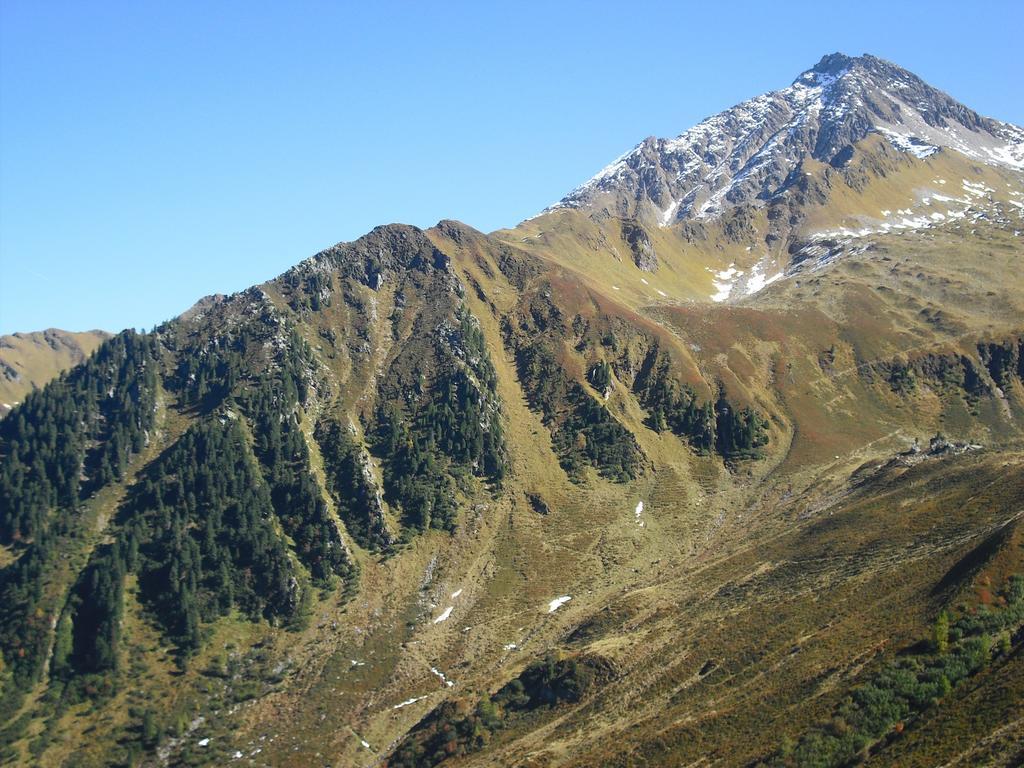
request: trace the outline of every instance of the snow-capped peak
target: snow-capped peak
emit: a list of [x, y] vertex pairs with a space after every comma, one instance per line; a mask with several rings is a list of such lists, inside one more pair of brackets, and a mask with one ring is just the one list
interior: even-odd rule
[[898, 66], [869, 55], [855, 58], [833, 53], [795, 79], [790, 86], [751, 99], [711, 117], [672, 139], [647, 138], [548, 209], [575, 208], [603, 210], [618, 216], [647, 218], [663, 228], [680, 219], [713, 217], [737, 203], [770, 198], [790, 182], [805, 157], [840, 166], [848, 159], [853, 144], [876, 132], [897, 148], [923, 160], [943, 148], [951, 148], [982, 162], [1024, 170], [1024, 129], [982, 117]]

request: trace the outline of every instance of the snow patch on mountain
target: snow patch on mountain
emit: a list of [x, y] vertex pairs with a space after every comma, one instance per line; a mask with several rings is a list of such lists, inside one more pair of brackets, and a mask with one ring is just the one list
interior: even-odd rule
[[730, 264], [727, 269], [716, 273], [712, 283], [716, 291], [711, 297], [711, 300], [717, 303], [726, 301], [730, 296], [732, 292], [735, 279], [744, 273], [736, 269], [734, 264]]
[[424, 696], [410, 698], [392, 707], [393, 710], [397, 710], [411, 705], [428, 698], [425, 694]]
[[887, 138], [892, 145], [901, 151], [910, 153], [920, 159], [924, 159], [939, 151], [939, 147], [929, 144], [918, 137], [907, 134], [894, 131], [879, 127], [878, 131]]
[[431, 666], [430, 669], [431, 673], [439, 678], [442, 684], [446, 687], [454, 687], [454, 682], [448, 679], [446, 675], [435, 667]]
[[572, 596], [565, 595], [551, 600], [548, 605], [548, 613], [552, 613], [559, 609], [563, 605], [571, 600]]
[[[1009, 192], [1010, 199], [1000, 200], [994, 196], [995, 190], [984, 183], [963, 179], [961, 184], [965, 194], [961, 197], [931, 193], [921, 197], [916, 208], [906, 208], [895, 211], [882, 211], [883, 219], [857, 228], [845, 227], [815, 233], [804, 246], [795, 253], [792, 266], [787, 270], [786, 276], [820, 269], [840, 258], [865, 251], [870, 247], [877, 236], [917, 233], [942, 227], [950, 233], [969, 229], [971, 235], [975, 234], [977, 225], [988, 224], [1009, 231], [1016, 220], [1024, 220], [1024, 205], [1013, 198], [1022, 194], [1014, 190]], [[1019, 236], [1019, 230], [1013, 230], [1014, 236]]]
[[446, 621], [450, 616], [453, 611], [453, 607], [449, 606], [437, 617], [433, 621], [434, 624], [437, 624]]
[[664, 227], [668, 226], [679, 209], [681, 201], [676, 200], [663, 211], [659, 217], [659, 226]]
[[769, 275], [769, 269], [773, 262], [772, 258], [767, 257], [754, 264], [748, 272], [736, 269], [735, 264], [730, 264], [728, 269], [716, 272], [707, 268], [714, 276], [712, 283], [716, 292], [709, 297], [713, 302], [720, 303], [733, 299], [737, 299], [757, 293], [769, 285], [785, 277], [785, 273], [781, 270]]
[[761, 261], [754, 265], [744, 288], [746, 295], [752, 295], [758, 292], [772, 283], [784, 277], [784, 273], [780, 271], [770, 276], [766, 275], [767, 265], [765, 261]]

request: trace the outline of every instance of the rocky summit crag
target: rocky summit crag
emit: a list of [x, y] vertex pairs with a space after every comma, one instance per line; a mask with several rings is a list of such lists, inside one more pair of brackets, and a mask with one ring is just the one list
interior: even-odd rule
[[3, 760], [22, 765], [497, 766], [1013, 766], [1024, 761], [1024, 181], [1021, 129], [980, 116], [900, 68], [876, 58], [831, 54], [784, 89], [743, 103], [670, 140], [648, 139], [555, 205], [514, 228], [486, 234], [451, 220], [426, 230], [393, 224], [320, 252], [274, 279], [231, 296], [212, 296], [148, 334], [125, 332], [103, 342], [88, 359], [27, 395], [0, 424], [0, 742]]

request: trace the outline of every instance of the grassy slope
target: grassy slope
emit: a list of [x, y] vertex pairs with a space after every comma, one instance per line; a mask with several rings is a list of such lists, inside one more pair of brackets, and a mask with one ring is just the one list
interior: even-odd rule
[[[457, 534], [455, 544], [418, 542], [413, 567], [426, 568], [428, 547], [445, 584], [415, 593], [412, 572], [388, 571], [389, 589], [406, 582], [405, 600], [395, 600], [393, 610], [419, 604], [419, 617], [409, 632], [382, 645], [375, 639], [395, 630], [386, 623], [362, 641], [349, 648], [403, 656], [397, 667], [381, 660], [377, 675], [340, 687], [353, 676], [340, 661], [332, 690], [340, 698], [316, 705], [354, 728], [333, 737], [345, 759], [360, 760], [359, 739], [366, 738], [375, 751], [392, 742], [445, 694], [468, 695], [493, 688], [547, 648], [560, 645], [573, 627], [609, 607], [629, 617], [594, 646], [617, 661], [627, 681], [570, 719], [563, 742], [546, 727], [480, 757], [481, 765], [543, 753], [556, 762], [566, 761], [604, 732], [609, 743], [666, 741], [670, 754], [687, 756], [712, 748], [727, 758], [730, 743], [747, 743], [750, 757], [775, 746], [774, 735], [753, 740], [749, 728], [760, 729], [761, 685], [774, 689], [775, 723], [813, 722], [830, 708], [854, 673], [886, 649], [920, 635], [934, 606], [919, 599], [980, 531], [999, 523], [1007, 505], [960, 517], [961, 530], [936, 532], [905, 557], [897, 533], [924, 535], [942, 515], [960, 509], [960, 496], [937, 500], [908, 521], [880, 523], [866, 542], [846, 535], [826, 541], [801, 539], [797, 508], [814, 520], [834, 494], [843, 497], [847, 475], [863, 462], [885, 456], [937, 422], [878, 399], [856, 376], [832, 381], [817, 368], [814, 352], [861, 331], [813, 314], [817, 311], [663, 308], [650, 315], [701, 349], [699, 364], [734, 379], [751, 399], [779, 415], [774, 454], [750, 476], [725, 473], [716, 461], [694, 457], [673, 437], [646, 431], [626, 396], [620, 413], [654, 463], [651, 474], [623, 488], [592, 479], [584, 489], [569, 486], [554, 463], [545, 429], [525, 406], [509, 360], [495, 356], [515, 460], [507, 506], [490, 507], [482, 524]], [[679, 698], [686, 711], [665, 726], [665, 698], [690, 689], [700, 668], [715, 655], [722, 677], [709, 700], [716, 707], [730, 701], [723, 735], [693, 752], [680, 744], [693, 737], [691, 722], [701, 722], [701, 699]], [[495, 306], [495, 313], [470, 290], [466, 299], [481, 321], [492, 350], [501, 348], [495, 315], [511, 309], [513, 289], [495, 271], [482, 269], [477, 255], [449, 245], [445, 247]], [[272, 760], [300, 763], [311, 743], [322, 749], [315, 729], [284, 736]], [[570, 271], [555, 283], [558, 304], [570, 313], [590, 303]], [[768, 575], [772, 590], [744, 592], [732, 609], [722, 605], [723, 586]], [[519, 493], [540, 491], [557, 513], [542, 519], [529, 510]], [[979, 473], [974, 468], [952, 483], [955, 494], [972, 495]], [[884, 483], [870, 503], [875, 523], [892, 502]], [[634, 315], [616, 296], [594, 295], [604, 311]], [[457, 685], [446, 690], [424, 673], [429, 664], [446, 671]], [[637, 528], [631, 512], [638, 499], [647, 500], [646, 528]], [[561, 593], [574, 598], [556, 614], [546, 615], [546, 602]], [[451, 621], [435, 626], [430, 620], [448, 603], [457, 603]], [[840, 510], [860, 537], [864, 510]], [[787, 656], [796, 643], [808, 646], [793, 674]], [[844, 407], [823, 407], [820, 387], [828, 387]], [[902, 489], [901, 508], [911, 507], [921, 490]], [[798, 557], [815, 565], [811, 577], [791, 565]], [[428, 698], [398, 710], [389, 707], [421, 694]], [[818, 681], [832, 697], [806, 697]], [[773, 556], [764, 550], [764, 536], [773, 536]], [[948, 465], [931, 471], [945, 484]], [[778, 629], [764, 647], [768, 623]], [[464, 588], [457, 602], [443, 596]], [[811, 599], [825, 584], [835, 590]], [[432, 611], [422, 607], [425, 598], [437, 603]], [[862, 606], [863, 595], [882, 595]], [[852, 551], [834, 554], [840, 543]], [[764, 670], [766, 657], [778, 666]], [[901, 349], [898, 335], [888, 342]]]
[[[746, 208], [739, 217], [703, 221], [694, 226], [676, 225], [646, 230], [659, 257], [659, 269], [650, 274], [635, 267], [629, 245], [622, 237], [621, 224], [617, 219], [593, 219], [578, 210], [559, 209], [523, 222], [515, 228], [494, 233], [502, 241], [534, 252], [551, 262], [574, 271], [586, 285], [635, 307], [654, 304], [704, 302], [718, 290], [713, 286], [714, 274], [732, 265], [747, 272], [762, 259], [767, 264], [766, 277], [788, 266], [788, 246], [817, 232], [880, 227], [884, 222], [901, 220], [900, 210], [912, 210], [911, 218], [959, 210], [965, 203], [938, 200], [937, 196], [977, 202], [962, 186], [963, 181], [989, 186], [991, 199], [1019, 217], [1019, 211], [1008, 201], [1021, 199], [1010, 194], [1024, 192], [1021, 176], [976, 163], [954, 151], [946, 149], [921, 162], [895, 150], [876, 136], [862, 141], [846, 176], [829, 166], [811, 161], [804, 163], [805, 178], [798, 189], [789, 191], [776, 201], [786, 215], [778, 221], [770, 221], [765, 207]], [[905, 232], [901, 240], [932, 239], [932, 232]], [[791, 212], [798, 214], [794, 225], [785, 224]], [[766, 238], [770, 233], [779, 236], [770, 243]]]
[[21, 401], [28, 392], [43, 385], [63, 372], [83, 361], [111, 334], [101, 331], [71, 332], [56, 329], [49, 329], [41, 332], [21, 333], [0, 337], [0, 419], [9, 412], [10, 406]]
[[[672, 229], [651, 233], [663, 265], [654, 275], [637, 271], [612, 225], [559, 211], [492, 238], [440, 228], [428, 233], [467, 288], [465, 302], [480, 321], [497, 373], [513, 464], [500, 497], [476, 485], [464, 495], [458, 532], [418, 536], [387, 560], [349, 544], [361, 568], [359, 593], [349, 602], [334, 594], [318, 600], [308, 628], [297, 634], [231, 620], [218, 623], [208, 649], [180, 678], [133, 602], [126, 613], [129, 662], [144, 670], [135, 689], [107, 708], [68, 716], [43, 763], [57, 766], [89, 740], [96, 761], [124, 724], [127, 701], [158, 700], [174, 691], [172, 704], [205, 719], [173, 746], [217, 763], [239, 750], [257, 765], [372, 765], [440, 701], [493, 691], [551, 648], [588, 649], [615, 661], [619, 677], [585, 703], [553, 712], [527, 731], [505, 734], [465, 764], [683, 765], [709, 761], [741, 766], [828, 714], [855, 679], [922, 635], [947, 596], [934, 588], [976, 544], [1017, 513], [1024, 490], [1024, 457], [1019, 451], [1024, 398], [1016, 385], [1006, 393], [1006, 409], [982, 403], [973, 414], [955, 398], [925, 390], [903, 399], [862, 376], [863, 363], [921, 349], [969, 354], [973, 340], [1021, 332], [1020, 240], [997, 226], [877, 237], [875, 250], [852, 255], [819, 272], [780, 282], [739, 305], [708, 306], [712, 269], [751, 264], [760, 254], [718, 236], [683, 244]], [[558, 465], [548, 431], [528, 405], [501, 336], [500, 319], [517, 311], [522, 293], [500, 271], [498, 253], [504, 242], [536, 256], [546, 273], [523, 290], [551, 290], [555, 305], [590, 322], [612, 317], [659, 339], [681, 362], [680, 377], [705, 385], [719, 379], [738, 402], [752, 404], [773, 418], [767, 459], [732, 469], [644, 426], [645, 412], [617, 380], [607, 406], [635, 435], [651, 466], [639, 480], [619, 486], [590, 475], [585, 485], [572, 485]], [[320, 312], [295, 315], [300, 333], [316, 350], [326, 384], [309, 405], [304, 428], [324, 413], [351, 422], [360, 435], [376, 404], [377, 384], [404, 345], [424, 343], [390, 322], [399, 288], [388, 279], [378, 292], [350, 281]], [[839, 226], [880, 207], [911, 205], [919, 185], [965, 171], [953, 153], [940, 153], [936, 167], [905, 164], [858, 195], [843, 193], [841, 216], [814, 225]], [[221, 655], [248, 652], [259, 642], [269, 668], [285, 663], [284, 683], [236, 706], [223, 706], [224, 684], [202, 672]], [[987, 451], [878, 470], [913, 438], [940, 430], [982, 441]], [[413, 290], [403, 293], [407, 317], [440, 298]], [[989, 732], [1005, 711], [996, 701], [968, 738]], [[906, 745], [950, 729], [937, 720], [908, 733]], [[586, 352], [566, 351], [565, 370], [581, 376]], [[276, 282], [263, 287], [280, 312], [291, 314]], [[1024, 570], [1018, 551], [1005, 550], [1003, 571]], [[542, 495], [552, 514], [537, 515], [526, 494]], [[562, 594], [574, 598], [553, 614], [547, 603]], [[962, 725], [970, 699], [947, 712]], [[836, 362], [826, 371], [819, 355], [834, 346]], [[642, 528], [633, 516], [637, 501], [645, 501]], [[587, 640], [569, 640], [585, 624]], [[455, 683], [445, 687], [431, 666]], [[450, 606], [450, 619], [433, 623]], [[337, 343], [321, 333], [338, 330]]]

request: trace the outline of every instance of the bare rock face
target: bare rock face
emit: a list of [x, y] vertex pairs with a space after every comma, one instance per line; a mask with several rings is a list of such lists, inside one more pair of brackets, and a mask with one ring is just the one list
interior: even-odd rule
[[800, 165], [808, 157], [843, 170], [855, 155], [855, 144], [874, 133], [883, 137], [898, 151], [922, 158], [948, 147], [986, 164], [1024, 170], [1024, 129], [979, 115], [904, 69], [874, 56], [851, 57], [838, 53], [825, 56], [817, 65], [800, 75], [789, 87], [753, 98], [708, 119], [671, 140], [649, 137], [548, 209], [578, 208], [600, 216], [612, 216], [664, 227], [687, 220], [716, 218], [739, 205], [762, 205], [801, 179]]
[[647, 233], [644, 228], [635, 222], [624, 222], [622, 227], [623, 235], [630, 247], [635, 265], [640, 269], [647, 272], [655, 272], [658, 267], [658, 260], [656, 252]]
[[384, 512], [383, 492], [376, 478], [369, 452], [365, 446], [360, 446], [358, 457], [358, 463], [363, 485], [367, 491], [364, 498], [366, 514], [370, 536], [379, 542], [383, 549], [390, 550], [397, 542], [397, 536], [389, 529]]

